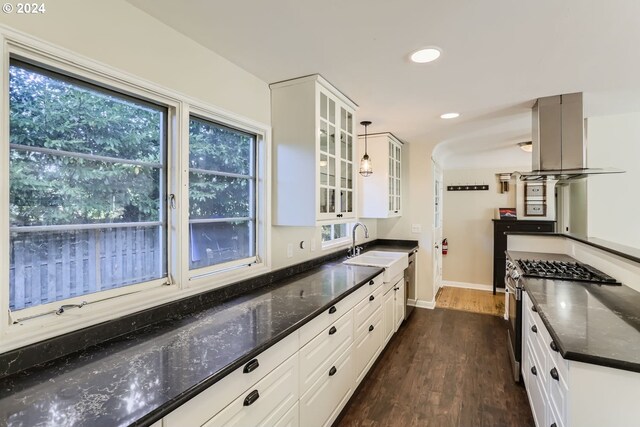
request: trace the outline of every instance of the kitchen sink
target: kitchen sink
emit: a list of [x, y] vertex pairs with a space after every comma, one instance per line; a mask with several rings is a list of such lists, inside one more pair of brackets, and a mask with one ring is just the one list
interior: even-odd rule
[[384, 282], [389, 282], [398, 275], [403, 273], [408, 266], [408, 254], [403, 252], [372, 251], [368, 251], [358, 256], [346, 260], [342, 263], [349, 265], [370, 266], [385, 268], [384, 277]]

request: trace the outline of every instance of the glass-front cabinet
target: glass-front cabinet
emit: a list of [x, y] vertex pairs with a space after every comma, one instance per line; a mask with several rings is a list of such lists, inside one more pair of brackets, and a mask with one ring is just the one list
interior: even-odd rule
[[351, 220], [356, 217], [356, 202], [354, 123], [355, 104], [319, 75], [271, 84], [272, 98], [272, 111], [274, 167], [273, 173], [274, 225], [318, 225]]
[[[391, 133], [368, 134], [368, 153], [371, 159], [373, 170], [373, 174], [367, 177], [358, 176], [359, 184], [359, 211], [361, 217], [370, 218], [386, 218], [402, 216], [402, 157], [403, 143]], [[360, 153], [364, 151], [364, 136], [360, 135], [358, 139]]]

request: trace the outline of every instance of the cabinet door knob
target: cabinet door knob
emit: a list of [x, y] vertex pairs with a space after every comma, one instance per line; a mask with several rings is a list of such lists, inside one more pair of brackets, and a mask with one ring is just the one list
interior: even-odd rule
[[337, 310], [335, 306], [331, 306], [328, 312], [330, 313], [328, 314], [332, 314], [336, 312]]
[[374, 284], [374, 280], [370, 280], [369, 283], [369, 285], [373, 285]]
[[556, 341], [552, 341], [551, 340], [550, 347], [553, 351], [558, 352], [559, 350], [555, 342]]
[[259, 367], [259, 363], [258, 359], [253, 359], [250, 361], [244, 366], [243, 373], [249, 373], [253, 371]]
[[550, 427], [557, 427], [557, 425], [554, 421], [554, 423], [552, 423]]
[[260, 396], [258, 390], [254, 390], [248, 395], [247, 395], [244, 401], [244, 406], [248, 406], [252, 405], [255, 401], [257, 401]]
[[531, 309], [533, 312], [537, 312], [538, 311], [536, 307], [532, 305]]
[[535, 366], [532, 366], [531, 369], [531, 373], [536, 376], [537, 376], [537, 370]]
[[334, 376], [337, 371], [336, 367], [334, 366], [333, 365], [329, 371], [329, 376]]
[[557, 381], [559, 381], [559, 375], [556, 368], [555, 367], [551, 369], [550, 374], [553, 379]]
[[332, 335], [336, 333], [337, 331], [336, 327], [334, 326], [332, 326], [329, 331], [329, 335]]
[[369, 332], [373, 331], [374, 329], [374, 327], [375, 326], [371, 325], [369, 327]]
[[369, 298], [369, 301], [373, 301], [375, 298], [372, 294]]
[[537, 333], [538, 330], [536, 325], [534, 325], [531, 327], [531, 331], [535, 333]]

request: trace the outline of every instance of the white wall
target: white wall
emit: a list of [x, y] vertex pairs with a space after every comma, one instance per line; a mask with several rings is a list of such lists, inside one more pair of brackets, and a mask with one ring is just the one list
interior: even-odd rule
[[640, 222], [637, 218], [640, 211], [640, 198], [638, 197], [640, 184], [640, 113], [629, 113], [629, 114], [595, 117], [589, 118], [587, 122], [588, 167], [615, 167], [625, 170], [624, 174], [590, 176], [587, 183], [588, 227], [588, 236], [595, 237], [640, 249]]
[[200, 100], [266, 124], [270, 123], [270, 97], [268, 85], [249, 73], [122, 0], [101, 1], [97, 0], [56, 0], [47, 4], [46, 13], [41, 15], [0, 14], [0, 23], [79, 54]]
[[[145, 13], [123, 0], [96, 1], [57, 0], [48, 4], [45, 15], [21, 16], [15, 14], [0, 14], [0, 23], [74, 53], [118, 69], [134, 76], [250, 119], [269, 125], [271, 120], [270, 93], [268, 84]], [[337, 250], [344, 251], [346, 247], [322, 251], [320, 227], [272, 227], [272, 268], [278, 268], [304, 261]], [[376, 238], [377, 221], [365, 221], [370, 233], [369, 241]], [[287, 243], [293, 243], [293, 257], [287, 258]], [[358, 230], [358, 241], [365, 241], [362, 231]], [[299, 249], [300, 240], [306, 242], [305, 249]], [[315, 240], [315, 251], [311, 251], [311, 240]]]
[[[458, 282], [493, 286], [493, 220], [496, 208], [516, 206], [516, 189], [515, 180], [511, 179], [509, 192], [500, 194], [496, 174], [526, 169], [526, 166], [512, 166], [498, 169], [457, 169], [444, 171], [444, 196], [443, 237], [448, 238], [449, 253], [443, 257], [443, 282]], [[489, 184], [489, 191], [446, 191], [447, 186], [460, 184]]]
[[[432, 163], [431, 156], [433, 145], [426, 143], [412, 143], [403, 145], [402, 156], [403, 165], [402, 186], [403, 201], [402, 216], [398, 218], [382, 219], [378, 220], [378, 238], [418, 240], [420, 247], [416, 260], [418, 273], [417, 290], [417, 296], [419, 300], [428, 302], [433, 301], [432, 256], [433, 240], [433, 190]], [[411, 230], [412, 224], [417, 224], [421, 226], [421, 232], [415, 234]]]

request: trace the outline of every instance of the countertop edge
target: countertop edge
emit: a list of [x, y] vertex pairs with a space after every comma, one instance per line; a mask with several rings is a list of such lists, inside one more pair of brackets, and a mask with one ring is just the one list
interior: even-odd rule
[[239, 358], [221, 370], [198, 383], [189, 389], [130, 424], [129, 427], [148, 427], [170, 413], [213, 385], [256, 356], [288, 336], [315, 318], [336, 303], [340, 301], [383, 272], [385, 268], [379, 268], [377, 272], [370, 275], [364, 280], [347, 290], [331, 301], [294, 324], [289, 328], [267, 342], [255, 348], [243, 356]]
[[[640, 364], [623, 360], [607, 358], [599, 356], [587, 354], [575, 351], [567, 350], [548, 320], [543, 310], [538, 303], [532, 293], [526, 292], [536, 308], [539, 315], [552, 338], [558, 347], [559, 352], [565, 360], [568, 360], [596, 365], [611, 368], [636, 372], [640, 373]], [[526, 281], [523, 284], [524, 290], [526, 291], [527, 286]]]

